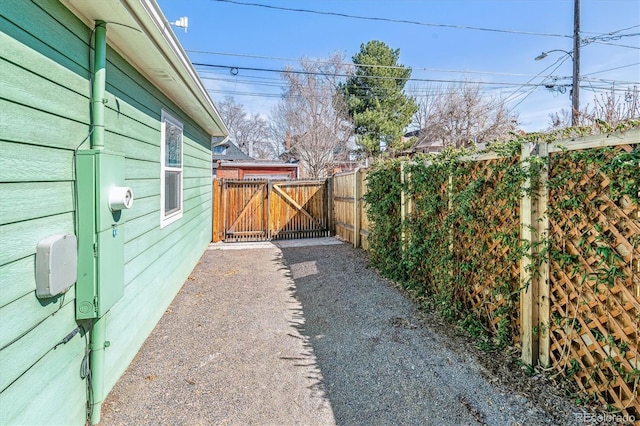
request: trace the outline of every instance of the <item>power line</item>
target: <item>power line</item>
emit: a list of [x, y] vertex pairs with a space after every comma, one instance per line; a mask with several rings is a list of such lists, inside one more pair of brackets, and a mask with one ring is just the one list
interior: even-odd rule
[[580, 80], [589, 81], [593, 81], [598, 82], [615, 84], [630, 85], [635, 85], [640, 84], [640, 82], [635, 81], [615, 80], [611, 79], [591, 78], [587, 78], [583, 75]]
[[201, 75], [200, 78], [203, 79], [234, 83], [250, 84], [252, 85], [270, 87], [276, 87], [283, 88], [287, 86], [286, 82], [281, 81], [283, 80], [277, 80], [280, 82], [266, 82], [258, 80], [247, 78], [246, 79], [242, 78], [234, 78], [210, 77], [205, 75]]
[[[283, 89], [288, 88], [288, 84], [282, 80], [276, 79], [269, 79], [275, 82], [267, 82], [259, 80], [255, 80], [255, 77], [245, 78], [235, 78], [215, 77], [220, 74], [210, 73], [214, 76], [208, 76], [206, 72], [201, 75], [201, 79], [206, 80], [230, 83], [237, 83], [261, 87], [267, 87]], [[419, 95], [426, 94], [447, 93], [452, 89], [451, 87], [433, 86], [424, 87], [413, 85], [405, 88], [406, 93]], [[611, 84], [633, 85], [640, 83], [636, 82], [619, 80], [603, 79], [594, 78], [594, 79], [585, 78], [582, 80]], [[521, 83], [508, 83], [498, 83], [494, 86], [489, 88], [483, 88], [483, 90], [497, 90], [513, 88], [513, 87], [522, 88]], [[552, 79], [556, 82], [569, 79], [572, 77], [548, 76], [545, 80]], [[462, 84], [466, 84], [470, 82], [463, 80], [455, 80], [455, 83]], [[369, 86], [360, 86], [364, 89], [372, 89], [375, 87]], [[547, 86], [547, 83], [538, 83], [537, 86]], [[486, 83], [477, 83], [482, 86]], [[557, 83], [553, 86], [562, 86]], [[564, 84], [564, 86], [569, 86], [572, 84]]]
[[[216, 89], [208, 89], [208, 92], [224, 95], [247, 96], [275, 99], [282, 98], [283, 94], [261, 92], [228, 90]], [[609, 86], [601, 86], [581, 85], [581, 88], [597, 93], [602, 92], [609, 92], [613, 91], [623, 93], [628, 91], [628, 89], [622, 88], [613, 88]], [[437, 92], [439, 93], [411, 94], [414, 98], [427, 98], [431, 96], [435, 96], [445, 94], [450, 92]], [[311, 96], [295, 95], [292, 97], [321, 98], [327, 98], [319, 95], [317, 96]], [[518, 104], [511, 109], [512, 110], [525, 100], [523, 98]], [[532, 93], [528, 93], [525, 99], [531, 94]], [[366, 97], [371, 99], [374, 97]]]
[[636, 37], [640, 35], [640, 33], [624, 34], [619, 34], [615, 35], [615, 32], [603, 35], [586, 38], [581, 40], [582, 43], [587, 44], [597, 41], [610, 41], [619, 40], [625, 37]]
[[[514, 99], [514, 95], [515, 95], [523, 88], [531, 85], [530, 83], [538, 77], [539, 77], [545, 72], [551, 68], [555, 65], [559, 63], [559, 65], [554, 70], [558, 68], [561, 64], [565, 62], [569, 55], [564, 56], [559, 58], [553, 63], [545, 68], [541, 71], [535, 76], [522, 85], [508, 97], [504, 102], [506, 103], [512, 99]], [[550, 77], [546, 77], [543, 81], [547, 78]], [[531, 93], [534, 90], [532, 89]]]
[[[327, 99], [322, 95], [313, 96], [291, 95], [284, 93], [270, 93], [254, 91], [246, 91], [215, 89], [208, 89], [208, 92], [223, 95], [245, 96], [252, 97], [256, 97], [268, 99], [277, 99], [287, 97], [301, 98], [301, 97], [321, 99]], [[612, 91], [625, 93], [630, 89], [626, 88], [620, 88], [608, 86], [601, 86], [589, 84], [580, 86], [584, 89], [596, 93], [608, 93]], [[440, 96], [453, 93], [448, 88], [443, 90], [420, 92], [415, 92], [411, 90], [407, 90], [407, 94], [416, 99], [423, 98], [428, 98], [432, 96]], [[534, 92], [536, 88], [532, 88], [522, 100], [515, 106], [511, 110], [515, 109], [519, 105], [530, 95]], [[505, 89], [505, 86], [500, 88], [494, 88], [482, 89], [486, 94], [489, 90], [500, 89]], [[554, 84], [553, 87], [570, 87], [572, 84], [560, 85]], [[373, 99], [375, 96], [362, 96], [368, 99]], [[539, 84], [544, 86], [544, 83]], [[565, 93], [563, 90], [561, 93]]]
[[625, 93], [629, 92], [630, 89], [626, 88], [619, 88], [608, 86], [604, 87], [598, 86], [580, 86], [586, 90], [594, 91], [592, 92], [597, 93], [602, 92], [606, 93], [617, 92], [621, 93]]
[[279, 98], [283, 96], [280, 94], [269, 93], [251, 92], [240, 92], [228, 90], [208, 89], [208, 92], [212, 93], [225, 94], [241, 96], [252, 96], [256, 97], [275, 98]]
[[640, 27], [640, 25], [638, 24], [625, 28], [624, 28], [607, 33], [600, 34], [595, 36], [583, 39], [580, 41], [585, 45], [593, 43], [635, 49], [640, 49], [640, 47], [636, 46], [632, 46], [613, 43], [610, 43], [610, 41], [619, 40], [625, 37], [632, 37], [639, 36], [640, 33], [624, 34], [618, 34], [618, 33], [632, 29]]
[[632, 26], [613, 31], [606, 33], [601, 33], [585, 31], [581, 31], [582, 34], [594, 34], [597, 36], [610, 36], [620, 32], [640, 27], [640, 23]]
[[[548, 69], [557, 63], [557, 66], [550, 72], [552, 73], [560, 67], [569, 57], [569, 55], [564, 56], [566, 57], [561, 58], [555, 63], [548, 67], [544, 70], [541, 73]], [[535, 91], [535, 88], [532, 88], [518, 103], [511, 108], [511, 111], [515, 110], [519, 105]], [[546, 80], [550, 77], [546, 77], [546, 78], [542, 80], [541, 84]], [[505, 99], [504, 103], [508, 102]]]
[[640, 62], [636, 62], [638, 63], [634, 63], [621, 66], [613, 68], [602, 70], [585, 74], [582, 75], [584, 76], [588, 76], [592, 75], [606, 72], [620, 69], [629, 67], [636, 66], [640, 65]]
[[[329, 74], [320, 72], [293, 70], [284, 70], [268, 68], [250, 67], [244, 67], [219, 64], [193, 63], [194, 66], [199, 67], [225, 68], [239, 70], [259, 71], [268, 72], [274, 72], [282, 74], [290, 73], [292, 74], [325, 76], [330, 75], [336, 77], [343, 77], [348, 78], [353, 76], [349, 74], [339, 74], [341, 73]], [[475, 84], [498, 85], [512, 84], [514, 83], [496, 82], [489, 82], [465, 80], [438, 79], [416, 78], [400, 78], [381, 76], [368, 76], [358, 76], [359, 78], [401, 81], [431, 82], [436, 83], [462, 83]], [[520, 86], [539, 86], [536, 84], [524, 83]], [[211, 0], [215, 2], [219, 0]]]
[[[205, 80], [225, 82], [230, 83], [238, 83], [252, 86], [285, 89], [289, 87], [287, 83], [283, 82], [279, 84], [275, 83], [266, 83], [249, 79], [238, 79], [201, 76], [201, 79]], [[426, 87], [414, 86], [405, 88], [406, 94], [421, 96], [434, 95], [440, 93], [449, 93], [453, 89], [450, 87]], [[504, 83], [503, 85], [495, 87], [485, 88], [482, 90], [496, 90], [507, 89], [515, 87], [521, 87], [520, 83]], [[362, 89], [374, 89], [374, 87], [368, 86], [363, 86]], [[458, 81], [458, 83], [467, 83], [464, 81]], [[219, 91], [223, 89], [215, 89]]]
[[[241, 77], [251, 78], [261, 80], [275, 82], [280, 82], [283, 80], [279, 77], [275, 77], [261, 76], [253, 74], [249, 75], [249, 74]], [[221, 75], [226, 76], [230, 74], [229, 71], [222, 70], [204, 70], [200, 69], [199, 72], [204, 74]]]
[[640, 24], [636, 24], [636, 25], [618, 30], [608, 33], [607, 34], [607, 35], [611, 35], [615, 34], [619, 32], [626, 31], [631, 29], [638, 28], [640, 27]]
[[591, 43], [600, 44], [613, 46], [627, 48], [633, 49], [640, 50], [640, 47], [636, 46], [625, 45], [614, 43], [607, 42], [603, 41], [594, 41]]
[[[520, 90], [526, 87], [528, 92], [518, 105], [538, 88], [543, 86], [550, 87], [570, 87], [572, 84], [558, 84], [559, 81], [568, 79], [571, 77], [561, 77], [548, 74], [540, 83], [532, 83], [535, 78], [540, 76], [555, 65], [554, 72], [568, 59], [568, 55], [560, 58], [527, 82], [523, 84], [510, 82], [487, 82], [463, 80], [408, 79], [412, 82], [438, 82], [456, 84], [478, 84], [482, 86], [493, 85], [493, 90], [497, 89], [502, 90], [514, 87], [517, 88], [509, 93], [504, 101], [505, 103], [521, 96]], [[235, 78], [208, 77], [203, 75], [202, 78], [208, 80], [245, 84], [257, 86], [278, 88], [285, 91], [287, 84], [281, 80], [277, 83], [278, 79], [264, 78], [267, 82], [257, 81], [249, 79]], [[283, 94], [272, 93], [242, 92], [216, 89], [212, 89], [211, 93], [217, 93], [241, 95], [248, 96], [279, 97]], [[433, 88], [408, 87], [405, 89], [408, 94], [418, 97], [422, 97], [432, 95], [434, 91]], [[612, 84], [616, 83], [637, 84], [634, 82], [630, 82], [614, 80], [596, 79], [591, 79], [594, 81]], [[325, 75], [327, 74], [305, 71], [290, 71], [298, 74], [315, 75]], [[273, 72], [282, 72], [279, 70], [253, 67], [251, 70]], [[208, 66], [236, 69], [236, 67], [227, 65], [205, 64]], [[437, 89], [441, 92], [448, 92], [450, 88], [444, 89]], [[363, 86], [363, 90], [371, 89], [372, 87]], [[348, 77], [349, 75], [344, 75], [336, 74], [333, 76], [341, 76]], [[553, 80], [553, 84], [548, 83], [549, 80]], [[201, 66], [204, 64], [197, 64], [195, 65]], [[214, 72], [213, 75], [219, 75]], [[372, 76], [369, 78], [376, 78]], [[608, 88], [604, 87], [603, 90]]]
[[254, 7], [258, 7], [270, 9], [329, 16], [336, 16], [345, 18], [407, 24], [422, 26], [469, 30], [515, 34], [553, 37], [572, 38], [571, 35], [548, 33], [542, 33], [514, 30], [496, 29], [480, 27], [458, 25], [426, 23], [417, 21], [400, 19], [385, 18], [356, 15], [334, 12], [319, 11], [315, 10], [283, 7], [257, 3], [250, 3], [231, 0], [209, 0], [212, 1]]
[[[323, 64], [331, 64], [358, 67], [364, 68], [367, 67], [372, 68], [395, 69], [405, 69], [409, 68], [413, 71], [423, 71], [449, 73], [471, 74], [488, 75], [515, 76], [523, 77], [535, 75], [533, 74], [497, 72], [483, 71], [465, 70], [443, 69], [421, 67], [403, 66], [376, 65], [364, 64], [356, 64], [349, 62], [341, 62], [337, 63], [328, 61], [304, 59], [312, 63]], [[186, 52], [195, 53], [247, 58], [273, 60], [292, 62], [299, 62], [300, 59], [276, 57], [247, 54], [239, 54], [219, 52], [200, 50], [193, 50], [187, 49]]]

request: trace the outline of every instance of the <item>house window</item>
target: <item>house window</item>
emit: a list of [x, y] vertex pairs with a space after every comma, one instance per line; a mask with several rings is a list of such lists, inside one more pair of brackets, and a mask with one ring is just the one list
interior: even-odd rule
[[164, 111], [162, 111], [161, 124], [161, 228], [179, 219], [183, 216], [183, 124]]
[[218, 145], [213, 147], [213, 154], [220, 155], [224, 155], [226, 154], [227, 146], [223, 145]]

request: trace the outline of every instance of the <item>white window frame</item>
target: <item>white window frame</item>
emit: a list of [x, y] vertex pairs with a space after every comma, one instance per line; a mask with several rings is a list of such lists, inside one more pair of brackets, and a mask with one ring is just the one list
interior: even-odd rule
[[[183, 217], [184, 185], [183, 187], [184, 164], [184, 137], [183, 124], [169, 113], [162, 109], [161, 118], [161, 155], [160, 162], [161, 168], [160, 181], [160, 229], [178, 220]], [[180, 129], [180, 167], [173, 167], [166, 164], [166, 127], [167, 122]], [[179, 210], [166, 214], [165, 209], [165, 203], [166, 191], [165, 187], [166, 177], [166, 172], [179, 172], [179, 181]]]

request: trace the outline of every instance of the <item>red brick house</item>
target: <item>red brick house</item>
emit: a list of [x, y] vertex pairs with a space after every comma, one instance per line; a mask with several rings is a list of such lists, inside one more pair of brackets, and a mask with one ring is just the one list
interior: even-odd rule
[[297, 162], [288, 162], [269, 160], [256, 160], [241, 151], [236, 145], [228, 141], [213, 147], [213, 176], [218, 178], [231, 179], [297, 179], [299, 176], [299, 167]]

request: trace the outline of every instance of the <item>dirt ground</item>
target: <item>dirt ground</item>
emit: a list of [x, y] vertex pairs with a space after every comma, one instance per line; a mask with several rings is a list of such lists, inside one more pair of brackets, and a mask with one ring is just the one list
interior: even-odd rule
[[[441, 381], [418, 374], [419, 383], [413, 384], [405, 378], [404, 392], [426, 381], [431, 389], [431, 403], [439, 404], [438, 399], [449, 400], [454, 393], [457, 403], [450, 406], [424, 424], [462, 424], [556, 425], [583, 424], [574, 413], [584, 413], [564, 393], [560, 383], [555, 383], [539, 373], [531, 378], [510, 351], [486, 352], [478, 349], [464, 331], [446, 322], [436, 314], [419, 309], [410, 300], [409, 296], [390, 281], [381, 278], [368, 265], [366, 253], [346, 245], [336, 248], [283, 248], [283, 262], [292, 272], [296, 286], [295, 295], [302, 303], [307, 322], [305, 332], [310, 338], [326, 382], [339, 382], [346, 376], [361, 374], [350, 362], [358, 362], [359, 356], [354, 354], [343, 361], [334, 351], [336, 343], [326, 338], [314, 340], [313, 335], [318, 332], [330, 335], [329, 329], [340, 336], [342, 328], [352, 328], [355, 334], [365, 335], [371, 332], [371, 321], [387, 321], [373, 341], [378, 345], [387, 343], [401, 347], [404, 354], [412, 363], [441, 377]], [[377, 395], [365, 395], [359, 409], [349, 406], [342, 412], [339, 401], [334, 401], [328, 392], [338, 424], [358, 424], [364, 408]], [[400, 398], [391, 402], [412, 414], [407, 418], [385, 418], [380, 424], [418, 424], [425, 411], [412, 411], [411, 403]], [[379, 375], [385, 375], [390, 366], [381, 362], [371, 367]], [[471, 414], [475, 423], [469, 423], [453, 414], [463, 412]], [[340, 346], [359, 348], [356, 341], [340, 342]], [[394, 304], [388, 313], [386, 308], [387, 304]], [[317, 270], [316, 274], [307, 272], [309, 268]], [[392, 389], [394, 384], [390, 382], [384, 386]], [[393, 380], [403, 380], [392, 373]], [[354, 396], [348, 401], [353, 404]], [[339, 308], [346, 303], [346, 309]], [[442, 387], [433, 390], [434, 385]]]
[[588, 425], [577, 416], [588, 412], [568, 399], [559, 385], [539, 374], [529, 377], [508, 352], [488, 353], [478, 350], [468, 336], [433, 313], [421, 311], [400, 289], [368, 267], [366, 253], [331, 239], [322, 239], [310, 244], [295, 243], [211, 246], [103, 406], [103, 425], [154, 424], [319, 425]]

